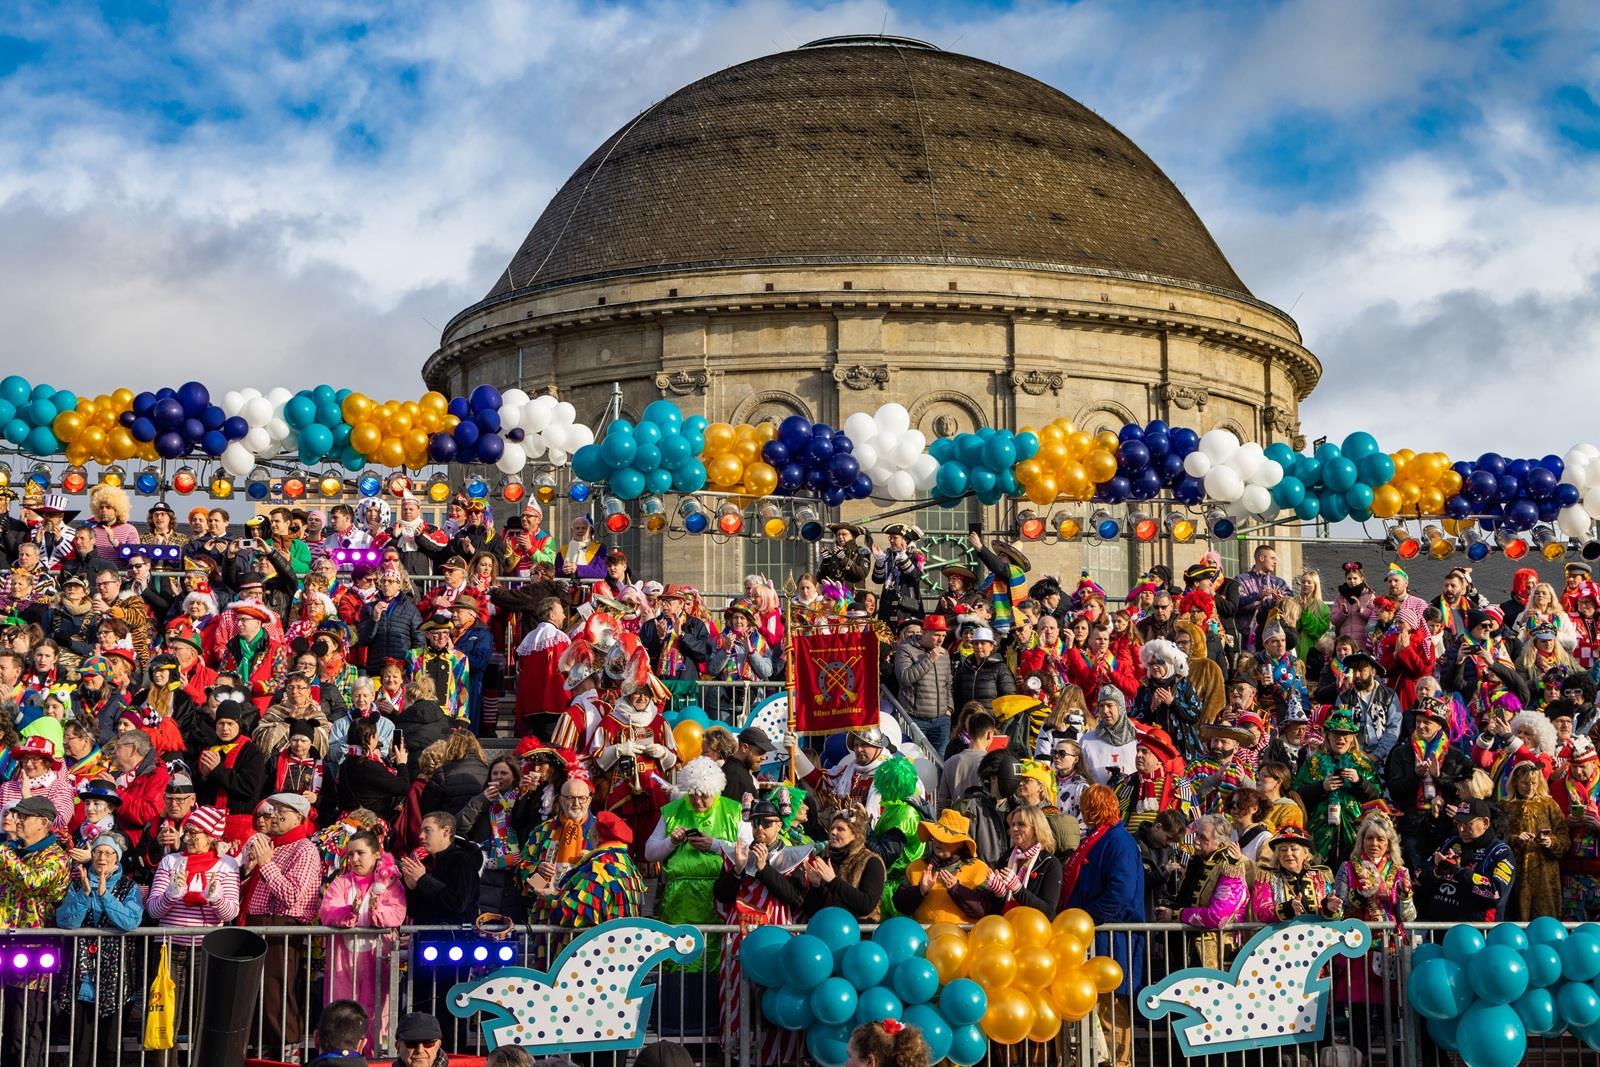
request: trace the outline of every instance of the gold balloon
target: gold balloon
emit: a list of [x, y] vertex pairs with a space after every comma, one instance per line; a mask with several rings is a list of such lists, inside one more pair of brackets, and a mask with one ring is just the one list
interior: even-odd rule
[[78, 441], [87, 451], [98, 455], [105, 450], [107, 442], [107, 434], [104, 428], [96, 424], [83, 429]]
[[1034, 1022], [1028, 1036], [1030, 1041], [1041, 1042], [1049, 1042], [1054, 1040], [1059, 1033], [1062, 1025], [1062, 1019], [1047, 993], [1040, 991], [1033, 994], [1030, 998], [1030, 1003], [1034, 1013]]
[[1015, 935], [1015, 944], [1020, 947], [1047, 945], [1053, 934], [1050, 917], [1037, 908], [1025, 906], [1011, 909], [1002, 916], [1012, 928]]
[[753, 464], [760, 459], [761, 451], [761, 443], [749, 438], [739, 438], [735, 443], [732, 450], [742, 464]]
[[752, 462], [743, 470], [743, 480], [746, 491], [755, 497], [764, 496], [770, 493], [776, 488], [779, 479], [777, 470], [765, 462]]
[[1101, 993], [1111, 993], [1121, 985], [1124, 976], [1122, 966], [1114, 959], [1107, 956], [1098, 956], [1090, 958], [1079, 971], [1092, 980], [1097, 991]]
[[1036, 457], [1018, 463], [1014, 469], [1014, 475], [1018, 482], [1024, 485], [1030, 484], [1041, 476], [1045, 472], [1045, 468]]
[[418, 429], [413, 429], [404, 435], [405, 449], [408, 456], [424, 455], [428, 452], [429, 437], [425, 431]]
[[707, 426], [704, 436], [705, 444], [704, 451], [705, 455], [714, 456], [729, 451], [733, 446], [735, 439], [733, 427], [726, 423], [716, 422]]
[[1030, 944], [1019, 947], [1014, 953], [1017, 960], [1017, 972], [1013, 984], [1031, 991], [1043, 989], [1053, 981], [1058, 970], [1056, 958], [1046, 945]]
[[937, 970], [941, 983], [947, 983], [967, 976], [969, 956], [969, 949], [964, 935], [947, 935], [931, 939], [926, 950], [926, 958]]
[[712, 483], [720, 488], [729, 488], [738, 484], [743, 476], [744, 465], [734, 454], [725, 453], [714, 457], [707, 466], [708, 478]]
[[990, 1040], [1000, 1044], [1014, 1044], [1023, 1040], [1029, 1035], [1035, 1022], [1033, 1005], [1026, 993], [1017, 989], [1002, 989], [989, 995], [987, 1010], [980, 1023], [981, 1029]]
[[1062, 972], [1079, 967], [1087, 958], [1088, 949], [1084, 943], [1071, 934], [1056, 934], [1051, 940], [1048, 947], [1056, 959], [1058, 971]]
[[1403, 499], [1400, 491], [1393, 484], [1380, 486], [1374, 489], [1372, 508], [1373, 516], [1385, 519], [1391, 518], [1398, 514], [1403, 504]]
[[1084, 457], [1083, 465], [1089, 476], [1094, 482], [1099, 483], [1105, 482], [1115, 475], [1117, 468], [1117, 459], [1113, 454], [1104, 450], [1094, 449]]
[[1002, 915], [988, 915], [978, 920], [969, 933], [969, 942], [974, 952], [981, 952], [990, 944], [1009, 950], [1016, 946], [1016, 934], [1012, 927]]
[[1057, 915], [1052, 922], [1052, 928], [1058, 936], [1064, 934], [1071, 936], [1086, 945], [1092, 944], [1094, 936], [1094, 922], [1091, 916], [1081, 908], [1072, 908]]
[[420, 405], [414, 401], [406, 401], [401, 404], [402, 410], [410, 417], [415, 420], [421, 410]]
[[57, 438], [66, 443], [72, 443], [82, 431], [84, 424], [84, 419], [76, 410], [59, 413], [52, 424], [52, 430]]
[[373, 408], [373, 403], [368, 397], [361, 393], [351, 392], [341, 403], [341, 414], [345, 422], [353, 426], [359, 425]]
[[1117, 436], [1114, 432], [1107, 430], [1102, 430], [1094, 438], [1101, 448], [1106, 451], [1115, 452], [1119, 446], [1119, 442]]
[[1043, 506], [1047, 506], [1055, 501], [1060, 494], [1056, 478], [1048, 474], [1044, 474], [1026, 484], [1026, 496], [1030, 502]]
[[755, 427], [757, 440], [763, 444], [776, 438], [778, 430], [777, 424], [770, 420], [766, 420], [759, 424]]
[[1437, 486], [1447, 497], [1459, 493], [1464, 483], [1460, 473], [1448, 467], [1438, 475]]
[[397, 467], [402, 465], [405, 459], [405, 451], [404, 442], [398, 437], [385, 437], [379, 447], [377, 453], [379, 461], [386, 466]]
[[128, 429], [119, 425], [113, 428], [107, 436], [107, 449], [114, 459], [120, 461], [133, 458], [137, 451], [138, 444], [132, 436]]
[[96, 401], [90, 399], [80, 398], [76, 411], [86, 425], [97, 417], [98, 405]]
[[1404, 509], [1409, 510], [1415, 508], [1420, 499], [1422, 491], [1417, 484], [1408, 481], [1397, 486], [1401, 493]]
[[418, 402], [420, 407], [442, 415], [448, 410], [448, 398], [436, 391], [429, 391], [422, 396]]
[[88, 462], [91, 457], [89, 451], [79, 444], [74, 443], [68, 445], [65, 451], [65, 455], [68, 462], [75, 465], [82, 465]]
[[969, 947], [968, 969], [970, 977], [991, 994], [1011, 986], [1017, 977], [1018, 964], [1016, 955], [1010, 949], [991, 943], [981, 949]]
[[118, 409], [126, 409], [130, 408], [135, 398], [135, 394], [131, 390], [124, 387], [116, 390], [111, 394], [111, 398]]
[[370, 421], [363, 421], [353, 425], [349, 439], [350, 444], [361, 454], [369, 457], [376, 453], [383, 440], [383, 434], [376, 424]]
[[967, 936], [966, 930], [959, 924], [950, 922], [939, 922], [929, 926], [927, 930], [927, 936], [930, 943], [938, 938], [946, 936], [956, 936], [965, 941]]
[[458, 426], [460, 421], [458, 416], [447, 414], [441, 417], [439, 428], [442, 431], [452, 431]]
[[705, 729], [695, 720], [684, 719], [675, 725], [672, 731], [679, 759], [685, 762], [697, 758], [701, 753]]
[[750, 424], [738, 424], [734, 429], [736, 439], [740, 441], [759, 441], [755, 427]]
[[1064, 438], [1059, 437], [1050, 441], [1041, 441], [1040, 452], [1036, 455], [1048, 469], [1057, 470], [1070, 459], [1068, 446]]
[[1038, 435], [1041, 445], [1041, 451], [1050, 446], [1063, 444], [1067, 433], [1071, 433], [1070, 429], [1065, 431], [1056, 423], [1052, 423], [1041, 430]]
[[1420, 492], [1418, 506], [1423, 513], [1430, 515], [1437, 515], [1443, 513], [1445, 502], [1445, 495], [1437, 488], [1430, 487]]
[[[1080, 460], [1086, 456], [1095, 446], [1098, 439], [1082, 431], [1076, 431], [1067, 437], [1068, 454], [1071, 459]], [[1109, 448], [1116, 448], [1114, 440]]]
[[394, 437], [403, 437], [412, 430], [413, 417], [404, 410], [396, 410], [386, 419], [385, 424], [388, 434]]
[[1050, 991], [1053, 1002], [1062, 1018], [1075, 1022], [1087, 1017], [1095, 1008], [1098, 998], [1098, 991], [1093, 977], [1082, 968], [1059, 976]]

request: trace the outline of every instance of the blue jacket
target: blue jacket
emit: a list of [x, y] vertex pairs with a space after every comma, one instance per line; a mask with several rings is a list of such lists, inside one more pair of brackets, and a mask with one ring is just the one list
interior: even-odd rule
[[[1092, 848], [1081, 869], [1076, 883], [1065, 904], [1066, 908], [1081, 908], [1093, 918], [1097, 926], [1145, 922], [1144, 870], [1137, 843], [1124, 826], [1117, 823]], [[1094, 954], [1110, 956], [1120, 964], [1124, 973], [1124, 981], [1115, 992], [1129, 997], [1143, 987], [1144, 934], [1096, 932]]]
[[367, 649], [366, 672], [377, 675], [389, 659], [403, 661], [411, 649], [421, 647], [423, 642], [420, 629], [422, 618], [415, 601], [411, 596], [401, 593], [381, 617], [372, 610], [375, 601], [364, 606], [359, 624], [359, 642]]
[[493, 637], [488, 627], [477, 623], [455, 639], [455, 647], [466, 657], [469, 667], [468, 715], [474, 727], [481, 725], [483, 692], [486, 675], [493, 656]]
[[[98, 892], [98, 875], [90, 872], [91, 891], [86, 892], [78, 880], [71, 881], [65, 897], [56, 910], [56, 926], [63, 929], [93, 929], [130, 931], [139, 926], [144, 914], [143, 890], [130, 882], [120, 868], [108, 877], [105, 894]], [[134, 983], [136, 976], [122, 974], [121, 961], [122, 938], [90, 938], [77, 941], [73, 951], [76, 980], [74, 986], [77, 1000], [92, 1003], [98, 999], [95, 984], [97, 976], [107, 989], [99, 1009], [102, 1014], [115, 1010], [124, 998], [132, 994], [131, 987], [118, 989], [119, 983]], [[99, 951], [95, 953], [88, 951], [91, 946]], [[58, 1005], [65, 997], [58, 995]]]

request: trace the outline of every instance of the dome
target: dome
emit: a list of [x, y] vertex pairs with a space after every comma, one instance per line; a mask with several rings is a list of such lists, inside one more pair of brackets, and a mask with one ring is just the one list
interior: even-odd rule
[[698, 269], [844, 263], [949, 263], [1134, 277], [1250, 297], [1247, 290], [1181, 192], [1137, 146], [1094, 112], [1052, 87], [1004, 67], [902, 38], [832, 38], [730, 67], [690, 84], [652, 106], [607, 139], [560, 188], [480, 307], [520, 294], [583, 281]]

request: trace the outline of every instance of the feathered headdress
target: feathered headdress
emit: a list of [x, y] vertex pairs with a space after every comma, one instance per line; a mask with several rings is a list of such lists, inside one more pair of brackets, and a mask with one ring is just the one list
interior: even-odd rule
[[579, 638], [568, 645], [558, 660], [557, 667], [565, 676], [566, 685], [569, 689], [588, 679], [597, 671], [594, 647], [585, 639]]

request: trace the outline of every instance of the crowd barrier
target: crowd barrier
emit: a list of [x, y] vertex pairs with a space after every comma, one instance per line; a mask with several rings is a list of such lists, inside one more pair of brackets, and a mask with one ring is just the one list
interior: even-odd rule
[[[206, 965], [194, 930], [140, 929], [127, 933], [78, 930], [14, 931], [0, 938], [57, 945], [62, 968], [32, 989], [9, 978], [0, 983], [0, 1043], [6, 1067], [186, 1064]], [[477, 1021], [450, 1016], [443, 998], [453, 984], [497, 964], [424, 966], [414, 959], [413, 944], [452, 939], [470, 948], [482, 939], [462, 928], [408, 927], [393, 931], [262, 925], [254, 928], [269, 940], [268, 966], [250, 1026], [249, 1055], [266, 1061], [299, 1062], [310, 1047], [320, 1006], [337, 996], [353, 996], [388, 1021], [379, 1028], [377, 1063], [396, 1055], [392, 1039], [395, 1022], [407, 1010], [438, 1015], [453, 1059], [485, 1055]], [[1326, 1036], [1320, 1044], [1258, 1049], [1214, 1060], [1272, 1067], [1417, 1067], [1452, 1062], [1419, 1045], [1403, 994], [1412, 949], [1421, 942], [1441, 940], [1449, 924], [1374, 925], [1374, 948], [1364, 959], [1335, 959]], [[662, 968], [654, 972], [655, 995], [645, 1038], [682, 1044], [706, 1067], [768, 1067], [776, 1040], [760, 1017], [759, 992], [743, 982], [729, 994], [738, 1007], [738, 1024], [724, 1031], [718, 964], [737, 927], [704, 926], [708, 967]], [[990, 1063], [1049, 1067], [1061, 1064], [1173, 1067], [1186, 1062], [1171, 1031], [1171, 1018], [1148, 1022], [1124, 998], [1102, 997], [1099, 1011], [1078, 1024], [1068, 1024], [1054, 1041], [993, 1048]], [[1114, 939], [1124, 972], [1133, 971], [1136, 956], [1147, 983], [1174, 971], [1210, 964], [1220, 943], [1223, 966], [1258, 927], [1236, 926], [1214, 935], [1173, 924], [1101, 925], [1100, 932], [1135, 936]], [[177, 990], [177, 1046], [169, 1052], [143, 1049], [148, 993], [164, 946]], [[519, 926], [509, 939], [518, 964], [542, 970], [575, 935], [570, 929]], [[1600, 1057], [1573, 1038], [1530, 1038], [1527, 1063], [1600, 1064]], [[592, 1056], [610, 1067], [625, 1067], [627, 1054]], [[94, 982], [92, 994], [77, 988], [85, 974]]]

